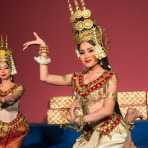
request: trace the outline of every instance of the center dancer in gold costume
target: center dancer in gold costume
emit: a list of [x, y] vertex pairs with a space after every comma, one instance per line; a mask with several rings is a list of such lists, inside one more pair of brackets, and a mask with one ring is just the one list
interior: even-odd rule
[[59, 85], [68, 85], [74, 88], [74, 94], [76, 99], [71, 108], [67, 117], [69, 121], [73, 123], [77, 123], [82, 130], [82, 135], [78, 138], [72, 148], [123, 148], [126, 141], [127, 141], [129, 132], [127, 124], [124, 121], [120, 113], [117, 101], [117, 80], [116, 75], [113, 71], [108, 61], [107, 54], [107, 49], [103, 37], [103, 29], [99, 26], [97, 26], [92, 18], [90, 10], [86, 8], [84, 0], [79, 0], [81, 1], [74, 0], [74, 10], [69, 0], [68, 3], [71, 16], [70, 18], [72, 25], [76, 43], [76, 53], [78, 57], [86, 68], [80, 72], [76, 72], [64, 75], [49, 74], [48, 69], [48, 65], [51, 61], [48, 55], [48, 47], [46, 43], [40, 38], [38, 34], [34, 32], [35, 40], [24, 43], [24, 49], [31, 45], [40, 45], [39, 53], [39, 57], [35, 57], [35, 61], [40, 64], [40, 79], [50, 84]]

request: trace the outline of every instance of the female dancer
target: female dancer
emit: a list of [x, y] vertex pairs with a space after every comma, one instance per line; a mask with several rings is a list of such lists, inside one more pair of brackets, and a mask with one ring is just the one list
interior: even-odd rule
[[47, 46], [45, 42], [34, 32], [34, 36], [37, 38], [33, 41], [31, 41], [24, 44], [24, 49], [28, 47], [29, 45], [36, 44], [40, 45], [40, 56], [34, 59], [40, 63], [40, 79], [48, 83], [58, 85], [68, 85], [73, 86], [76, 99], [72, 106], [70, 110], [70, 116], [67, 117], [71, 122], [75, 122], [79, 124], [82, 129], [83, 127], [83, 133], [79, 139], [78, 138], [76, 142], [73, 147], [76, 148], [103, 148], [107, 147], [112, 148], [122, 148], [128, 136], [128, 131], [126, 125], [123, 121], [121, 116], [115, 111], [117, 81], [115, 73], [110, 71], [110, 67], [107, 63], [107, 60], [104, 65], [100, 65], [96, 56], [95, 46], [92, 41], [82, 42], [79, 46], [78, 50], [78, 54], [80, 54], [79, 58], [86, 68], [86, 70], [82, 72], [78, 73], [68, 74], [62, 76], [48, 73], [48, 64], [50, 60], [48, 56]]
[[117, 101], [117, 79], [115, 74], [112, 70], [109, 64], [107, 56], [107, 50], [103, 36], [103, 31], [101, 27], [97, 26], [91, 17], [91, 11], [85, 7], [85, 4], [83, 0], [80, 0], [81, 8], [76, 0], [74, 0], [75, 7], [74, 11], [72, 6], [68, 0], [69, 8], [71, 15], [70, 19], [73, 25], [73, 31], [75, 35], [76, 45], [76, 53], [78, 57], [86, 68], [86, 69], [81, 72], [75, 72], [70, 74], [62, 75], [48, 74], [48, 64], [50, 63], [50, 59], [48, 56], [48, 47], [44, 41], [34, 31], [35, 40], [24, 43], [24, 49], [28, 48], [31, 45], [40, 45], [39, 53], [39, 57], [35, 57], [35, 61], [40, 64], [40, 79], [48, 83], [58, 85], [68, 85], [74, 87], [74, 94], [76, 99], [72, 105], [67, 117], [70, 122], [77, 123], [82, 131], [80, 138], [78, 138], [72, 148], [123, 148], [126, 141], [127, 141], [129, 133], [128, 127], [125, 123], [120, 113], [119, 108]]
[[14, 83], [13, 79], [13, 75], [16, 74], [16, 71], [12, 55], [12, 52], [8, 49], [6, 40], [4, 44], [4, 42], [1, 37], [0, 48], [0, 95], [0, 148], [17, 148], [21, 147], [21, 143], [28, 130], [28, 126], [26, 120], [23, 115], [19, 112], [19, 100], [22, 95], [23, 91], [23, 86], [18, 84]]

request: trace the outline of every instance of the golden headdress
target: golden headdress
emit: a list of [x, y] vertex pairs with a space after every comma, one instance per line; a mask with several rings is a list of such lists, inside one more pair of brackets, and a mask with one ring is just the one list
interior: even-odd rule
[[17, 73], [13, 57], [12, 52], [8, 47], [7, 36], [4, 42], [2, 35], [1, 37], [0, 44], [0, 63], [7, 62], [9, 67], [11, 70], [11, 75], [15, 75]]
[[[86, 8], [84, 0], [79, 0], [79, 4], [77, 0], [74, 0], [74, 4], [75, 8], [73, 10], [72, 3], [71, 5], [70, 0], [68, 0], [68, 4], [71, 16], [70, 19], [74, 33], [76, 42], [76, 44], [79, 44], [83, 42], [92, 40], [95, 44], [96, 57], [100, 60], [103, 58], [105, 58], [107, 56], [106, 53], [107, 52], [103, 44], [103, 32], [101, 27], [96, 25], [94, 21], [91, 17], [91, 12], [90, 10]], [[79, 54], [77, 50], [76, 50], [77, 53], [79, 57]]]

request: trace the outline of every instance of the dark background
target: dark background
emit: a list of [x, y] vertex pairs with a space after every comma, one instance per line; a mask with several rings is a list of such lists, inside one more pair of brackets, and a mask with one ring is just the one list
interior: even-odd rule
[[[30, 122], [44, 122], [46, 118], [47, 107], [48, 105], [48, 100], [53, 96], [68, 95], [72, 95], [72, 90], [67, 87], [52, 86], [40, 81], [39, 78], [39, 66], [34, 62], [33, 58], [38, 52], [38, 47], [33, 46], [24, 52], [22, 50], [22, 45], [25, 41], [32, 40], [33, 38], [32, 32], [36, 31], [49, 45], [50, 57], [52, 58], [52, 62], [49, 66], [49, 72], [53, 73], [62, 74], [78, 71], [81, 67], [74, 52], [74, 45], [69, 18], [69, 12], [67, 6], [67, 0], [1, 0], [0, 7], [0, 34], [4, 35], [8, 35], [9, 46], [13, 50], [17, 65], [18, 74], [15, 78], [17, 82], [23, 84], [25, 88], [25, 92], [21, 100], [20, 108]], [[97, 0], [86, 0], [87, 5], [92, 11], [94, 17], [99, 25], [107, 28], [109, 36], [111, 40], [111, 49], [109, 53], [110, 62], [118, 76], [119, 85], [118, 90], [120, 91], [124, 91], [147, 90], [148, 78], [147, 80], [148, 72], [147, 64], [148, 62], [148, 10], [148, 0], [112, 0], [114, 1], [105, 0], [101, 1]]]

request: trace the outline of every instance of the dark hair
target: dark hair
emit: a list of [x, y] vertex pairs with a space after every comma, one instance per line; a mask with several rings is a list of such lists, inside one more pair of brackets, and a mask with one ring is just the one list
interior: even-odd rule
[[[98, 64], [104, 69], [110, 71], [111, 69], [111, 65], [110, 67], [109, 61], [107, 57], [104, 58], [100, 59], [102, 60], [98, 60]], [[95, 42], [92, 40], [88, 40], [90, 41], [86, 41], [93, 46], [96, 46]], [[80, 50], [80, 46], [83, 42], [79, 44], [77, 44], [77, 46], [78, 52]]]
[[119, 104], [117, 100], [117, 99], [116, 97], [115, 104], [114, 111], [118, 114], [122, 116], [121, 110], [120, 109]]
[[99, 63], [103, 69], [110, 71], [112, 69], [110, 65], [107, 57], [104, 57], [106, 58], [101, 58], [103, 59], [99, 60], [98, 64]]
[[[92, 40], [90, 40], [86, 42], [88, 42], [88, 43], [94, 46], [96, 45], [94, 41]], [[77, 44], [77, 49], [80, 50], [80, 45], [84, 42], [79, 43], [81, 44]]]

